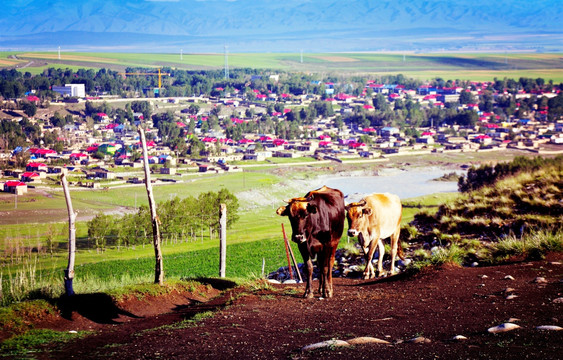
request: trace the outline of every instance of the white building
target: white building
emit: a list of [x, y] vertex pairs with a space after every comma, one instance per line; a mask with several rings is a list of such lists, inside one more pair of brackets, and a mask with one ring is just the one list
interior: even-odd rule
[[83, 84], [65, 84], [65, 86], [52, 86], [52, 90], [59, 93], [64, 96], [73, 97], [77, 97], [81, 98], [85, 97], [85, 85]]

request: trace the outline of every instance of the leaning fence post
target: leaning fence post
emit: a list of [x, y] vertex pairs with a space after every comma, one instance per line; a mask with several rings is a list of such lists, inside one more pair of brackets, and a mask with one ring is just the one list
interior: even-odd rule
[[[293, 251], [290, 244], [289, 245], [289, 241], [288, 240], [289, 247], [288, 245], [289, 252], [290, 254], [295, 268], [294, 271], [296, 271], [300, 282], [304, 282], [303, 281], [299, 267], [294, 255]], [[284, 238], [286, 238], [285, 231], [285, 230], [282, 223], [282, 229], [284, 234]]]
[[288, 265], [288, 270], [290, 277], [291, 281], [292, 280], [294, 279], [292, 270], [289, 252], [289, 248], [290, 246], [285, 232], [284, 225], [283, 223], [281, 224], [284, 241], [286, 253]]
[[227, 212], [226, 204], [221, 203], [220, 206], [220, 222], [219, 220], [220, 226], [220, 264], [219, 275], [221, 278], [225, 278], [226, 262], [226, 234], [227, 220], [227, 216], [226, 212]]
[[64, 173], [61, 176], [61, 181], [67, 206], [69, 221], [69, 248], [68, 264], [67, 268], [64, 272], [64, 282], [65, 292], [68, 297], [74, 295], [73, 285], [74, 271], [75, 260], [76, 246], [76, 232], [75, 221], [77, 216], [76, 212], [74, 212], [71, 199], [67, 180]]

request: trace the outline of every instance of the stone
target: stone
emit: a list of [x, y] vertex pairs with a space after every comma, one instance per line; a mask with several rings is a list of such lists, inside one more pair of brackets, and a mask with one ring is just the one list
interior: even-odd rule
[[563, 330], [563, 327], [561, 327], [554, 325], [542, 325], [536, 327], [537, 330], [554, 331], [558, 331]]
[[553, 300], [553, 304], [554, 303], [560, 304], [563, 303], [563, 297], [559, 297], [561, 298], [557, 298]]
[[501, 333], [511, 331], [522, 327], [513, 323], [508, 322], [500, 325], [489, 328], [488, 331], [490, 333]]
[[481, 275], [479, 276], [481, 279], [485, 279], [489, 277], [486, 275]]
[[372, 337], [358, 337], [346, 341], [351, 345], [370, 344], [389, 344], [389, 342], [388, 341]]
[[512, 323], [520, 321], [520, 319], [518, 318], [511, 318], [506, 322], [511, 323]]
[[401, 267], [407, 267], [412, 261], [411, 259], [401, 260], [401, 258], [398, 262], [398, 265]]
[[507, 298], [504, 299], [510, 300], [514, 299], [518, 297], [518, 295], [511, 294], [505, 297]]
[[510, 276], [512, 275], [508, 275], [504, 277], [504, 279], [509, 280], [515, 280], [514, 277]]
[[273, 279], [268, 279], [268, 282], [274, 284], [281, 284], [281, 282], [277, 280]]
[[466, 337], [462, 335], [457, 335], [453, 337], [452, 340], [458, 341], [467, 340], [467, 337]]
[[536, 283], [543, 284], [547, 283], [547, 280], [543, 277], [536, 277], [533, 282]]
[[508, 287], [502, 291], [505, 293], [510, 293], [515, 291], [515, 289], [513, 288]]
[[351, 345], [347, 342], [342, 340], [326, 340], [328, 341], [324, 341], [312, 344], [305, 346], [300, 350], [305, 351], [310, 351], [323, 348], [340, 347], [347, 347]]
[[473, 262], [471, 265], [471, 267], [478, 267], [479, 265], [479, 263], [477, 262]]
[[431, 340], [421, 336], [407, 340], [409, 341], [406, 342], [418, 344], [423, 343], [431, 343]]
[[282, 283], [285, 284], [297, 284], [297, 281], [293, 279], [288, 279], [290, 280], [286, 280]]

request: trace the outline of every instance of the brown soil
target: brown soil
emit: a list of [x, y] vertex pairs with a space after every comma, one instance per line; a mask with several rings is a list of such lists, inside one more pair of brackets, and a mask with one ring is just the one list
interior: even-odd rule
[[[546, 260], [530, 262], [516, 262], [499, 266], [468, 268], [444, 266], [410, 275], [405, 274], [374, 280], [335, 279], [335, 298], [305, 300], [301, 296], [304, 285], [272, 285], [254, 289], [247, 287], [232, 287], [226, 282], [212, 283], [214, 290], [230, 287], [211, 300], [204, 302], [205, 296], [173, 293], [165, 298], [131, 299], [115, 304], [100, 294], [98, 298], [85, 296], [76, 302], [70, 321], [59, 317], [41, 325], [62, 330], [95, 330], [93, 335], [56, 347], [51, 346], [33, 355], [39, 359], [94, 359], [101, 358], [134, 359], [318, 359], [435, 359], [495, 359], [500, 358], [523, 359], [560, 359], [563, 352], [563, 331], [542, 331], [535, 328], [541, 325], [563, 325], [562, 304], [553, 300], [563, 297], [563, 254], [550, 254]], [[362, 335], [387, 340], [391, 344], [370, 344], [328, 348], [307, 352], [300, 351], [303, 346], [331, 339], [348, 340]], [[511, 317], [521, 328], [502, 334], [489, 334], [487, 328], [507, 322]], [[214, 316], [195, 323], [182, 321], [209, 310], [215, 311]], [[412, 343], [408, 340], [420, 336], [429, 339], [429, 343]], [[468, 340], [452, 341], [455, 335], [464, 335]], [[535, 277], [544, 277], [548, 283], [538, 283]], [[510, 293], [518, 296], [510, 300], [505, 297]]]

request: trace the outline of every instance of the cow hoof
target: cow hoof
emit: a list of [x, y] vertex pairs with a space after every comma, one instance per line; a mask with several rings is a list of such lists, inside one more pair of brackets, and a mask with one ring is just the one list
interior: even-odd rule
[[303, 296], [303, 298], [310, 299], [311, 299], [315, 296], [310, 292], [309, 293], [305, 293]]

